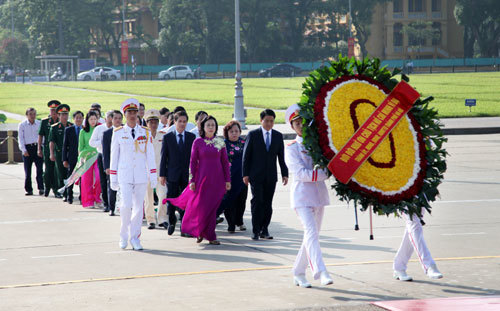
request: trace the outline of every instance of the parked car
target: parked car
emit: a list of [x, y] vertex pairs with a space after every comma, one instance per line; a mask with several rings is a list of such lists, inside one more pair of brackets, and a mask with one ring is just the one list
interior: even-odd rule
[[271, 77], [280, 76], [293, 77], [299, 74], [302, 70], [301, 68], [288, 64], [277, 64], [273, 66], [272, 67], [263, 69], [259, 71], [259, 76], [262, 77]]
[[77, 75], [77, 80], [84, 81], [89, 81], [93, 80], [95, 81], [100, 80], [100, 69], [103, 68], [104, 72], [106, 75], [108, 80], [118, 80], [122, 77], [121, 76], [120, 70], [116, 70], [112, 68], [108, 67], [96, 67], [92, 69], [91, 70], [82, 72]]
[[175, 79], [190, 79], [194, 77], [194, 73], [190, 67], [182, 65], [177, 65], [179, 66], [173, 66], [169, 68], [166, 70], [160, 71], [158, 75], [158, 79], [162, 80]]

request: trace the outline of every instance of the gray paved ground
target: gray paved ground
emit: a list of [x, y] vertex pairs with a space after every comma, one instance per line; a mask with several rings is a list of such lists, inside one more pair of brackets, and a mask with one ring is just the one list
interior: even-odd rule
[[[119, 218], [106, 215], [99, 210], [84, 210], [78, 205], [69, 205], [52, 197], [24, 197], [22, 165], [0, 165], [0, 310], [149, 310], [156, 309], [179, 310], [379, 310], [368, 302], [381, 300], [500, 295], [500, 229], [500, 158], [500, 135], [451, 136], [447, 148], [450, 153], [448, 174], [441, 188], [442, 199], [434, 204], [434, 213], [426, 218], [425, 235], [429, 246], [445, 278], [441, 280], [428, 280], [416, 260], [410, 263], [408, 273], [416, 279], [408, 284], [392, 280], [392, 259], [399, 245], [404, 228], [402, 220], [391, 217], [374, 217], [375, 241], [369, 241], [368, 214], [360, 214], [360, 231], [353, 231], [353, 210], [332, 197], [332, 204], [326, 210], [321, 239], [325, 261], [335, 281], [332, 286], [322, 287], [314, 280], [312, 290], [293, 287], [290, 269], [301, 241], [302, 233], [299, 221], [289, 206], [289, 187], [278, 187], [275, 199], [273, 221], [269, 231], [276, 237], [273, 241], [251, 241], [249, 231], [231, 235], [225, 232], [226, 225], [219, 225], [218, 232], [222, 246], [197, 245], [193, 239], [181, 238], [177, 232], [170, 238], [164, 230], [148, 230], [144, 227], [142, 233], [143, 252], [121, 251], [118, 247]], [[249, 210], [244, 219], [250, 225]]]

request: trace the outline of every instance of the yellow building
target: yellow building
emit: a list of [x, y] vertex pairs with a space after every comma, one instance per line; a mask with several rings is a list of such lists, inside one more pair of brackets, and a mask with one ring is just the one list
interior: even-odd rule
[[[377, 6], [373, 15], [372, 24], [370, 28], [371, 34], [367, 42], [366, 47], [370, 56], [385, 59], [430, 58], [460, 58], [464, 56], [463, 36], [463, 27], [458, 25], [456, 21], [453, 13], [456, 2], [455, 0], [394, 0]], [[430, 40], [425, 41], [421, 45], [413, 38], [402, 32], [403, 26], [416, 21], [423, 21], [430, 22], [440, 35], [438, 39]], [[419, 44], [420, 48], [414, 48]]]

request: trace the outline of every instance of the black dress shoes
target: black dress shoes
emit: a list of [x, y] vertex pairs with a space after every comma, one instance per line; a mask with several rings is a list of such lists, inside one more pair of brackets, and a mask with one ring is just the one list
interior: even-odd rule
[[55, 198], [62, 198], [63, 196], [57, 192], [54, 193]]
[[174, 233], [175, 229], [175, 224], [170, 224], [168, 227], [168, 235], [172, 235]]
[[50, 190], [49, 188], [49, 190], [45, 190], [44, 192], [44, 196], [47, 197], [49, 196]]
[[253, 240], [259, 240], [259, 235], [257, 234], [253, 234], [252, 239]]
[[24, 194], [27, 196], [32, 196], [33, 194], [33, 192], [31, 191], [29, 191]]
[[150, 223], [148, 227], [149, 230], [155, 229], [155, 223]]
[[223, 222], [224, 220], [224, 218], [222, 217], [218, 217], [217, 220], [217, 224], [219, 224]]
[[67, 201], [69, 205], [70, 204], [73, 204], [73, 198], [69, 197]]
[[68, 201], [67, 197], [64, 197], [63, 200], [63, 202], [67, 202]]
[[187, 233], [181, 232], [181, 237], [183, 237], [192, 238], [193, 236]]
[[44, 190], [39, 190], [39, 194], [40, 196], [44, 195]]
[[106, 208], [102, 211], [105, 212], [109, 212], [110, 211], [109, 207], [104, 207]]
[[159, 226], [160, 227], [164, 227], [162, 228], [168, 229], [169, 224], [167, 223], [169, 222], [162, 222], [164, 223], [160, 223]]
[[267, 232], [263, 232], [260, 234], [260, 238], [263, 239], [273, 239], [273, 236], [269, 235], [269, 233]]
[[115, 216], [115, 214], [113, 210], [112, 210], [109, 215], [111, 216]]

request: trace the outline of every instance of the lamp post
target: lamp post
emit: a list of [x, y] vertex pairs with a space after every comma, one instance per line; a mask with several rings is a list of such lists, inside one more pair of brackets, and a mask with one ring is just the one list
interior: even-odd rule
[[241, 125], [242, 129], [246, 129], [245, 121], [245, 117], [243, 97], [243, 90], [241, 78], [240, 65], [240, 23], [239, 4], [239, 0], [235, 0], [235, 40], [236, 62], [236, 67], [235, 80], [236, 78], [235, 86], [234, 117]]

